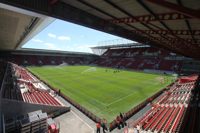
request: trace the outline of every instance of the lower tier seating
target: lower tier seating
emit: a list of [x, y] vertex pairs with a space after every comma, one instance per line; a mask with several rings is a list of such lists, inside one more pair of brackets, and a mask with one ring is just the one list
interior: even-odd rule
[[[62, 106], [60, 102], [52, 95], [49, 93], [50, 91], [51, 90], [35, 77], [25, 69], [17, 65], [12, 63], [8, 63], [8, 68], [7, 68], [5, 73], [6, 73], [3, 80], [3, 84], [2, 89], [3, 87], [2, 93], [2, 97], [5, 98], [14, 100], [18, 100], [30, 103], [39, 104], [51, 105], [56, 106]], [[37, 83], [37, 88], [35, 87], [36, 85]]]
[[[153, 107], [137, 120], [136, 120], [132, 126], [133, 128], [139, 132], [165, 132], [163, 133], [173, 132], [171, 133], [179, 132], [183, 121], [183, 119], [187, 111], [187, 110], [191, 108], [190, 102], [198, 99], [200, 102], [199, 97], [199, 95], [194, 97], [193, 92], [196, 88], [195, 87], [197, 83], [198, 79], [198, 78], [197, 74], [196, 77], [190, 81], [183, 83], [181, 83], [177, 80], [171, 87], [161, 94], [159, 98], [156, 99], [156, 101], [153, 101], [152, 106]], [[193, 117], [188, 120], [193, 126], [193, 128], [188, 129], [192, 129], [196, 127], [195, 131], [199, 130], [198, 129], [198, 127], [193, 123], [198, 123], [198, 121], [200, 117], [198, 112], [199, 108], [195, 108], [197, 109], [192, 109], [190, 113], [188, 114], [193, 114], [189, 117]], [[200, 104], [195, 103], [200, 107]], [[193, 129], [192, 131], [187, 131], [193, 133]]]
[[33, 103], [42, 104], [52, 105], [56, 106], [60, 106], [61, 104], [47, 92], [35, 91], [33, 92], [28, 92], [22, 93], [23, 99], [25, 102]]

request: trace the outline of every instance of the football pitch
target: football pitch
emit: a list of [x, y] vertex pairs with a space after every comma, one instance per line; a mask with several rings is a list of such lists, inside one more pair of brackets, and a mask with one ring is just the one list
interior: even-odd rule
[[99, 67], [85, 66], [45, 66], [41, 67], [28, 67], [28, 69], [43, 80], [49, 83], [52, 87], [60, 89], [64, 94], [77, 102], [101, 118], [106, 118], [110, 122], [121, 112], [126, 112], [166, 86], [172, 82], [173, 77], [169, 75], [165, 75], [151, 74], [140, 72], [121, 70], [118, 72], [116, 69]]

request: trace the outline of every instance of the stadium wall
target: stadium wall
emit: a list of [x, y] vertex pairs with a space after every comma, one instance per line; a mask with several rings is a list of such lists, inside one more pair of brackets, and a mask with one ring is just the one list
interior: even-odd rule
[[[91, 62], [97, 58], [99, 58], [99, 56], [93, 54], [85, 53], [78, 53], [74, 52], [70, 53], [71, 52], [61, 52], [51, 51], [47, 51], [43, 50], [45, 51], [0, 51], [0, 61], [3, 61], [8, 62], [6, 61], [12, 62], [19, 65], [26, 66], [32, 66], [51, 65], [59, 65], [65, 62], [66, 63], [70, 64], [68, 65], [81, 64], [87, 64]], [[52, 62], [53, 60], [53, 64]]]
[[171, 71], [158, 70], [152, 69], [144, 69], [143, 71], [147, 73], [151, 73], [162, 74], [175, 74], [175, 72]]
[[16, 116], [22, 115], [31, 112], [38, 110], [42, 110], [42, 111], [47, 113], [51, 115], [53, 117], [64, 113], [70, 111], [70, 107], [53, 106], [49, 105], [36, 104], [28, 103], [20, 101], [13, 100], [7, 99], [3, 99], [1, 100], [2, 104], [2, 112], [3, 114], [7, 119], [12, 118]]

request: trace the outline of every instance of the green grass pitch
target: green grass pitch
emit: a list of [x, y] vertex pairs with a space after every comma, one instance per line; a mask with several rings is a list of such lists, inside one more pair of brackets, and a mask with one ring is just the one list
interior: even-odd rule
[[63, 67], [55, 66], [45, 66], [43, 67], [28, 67], [29, 70], [38, 76], [42, 79], [46, 81], [52, 86], [60, 89], [63, 93], [71, 98], [101, 118], [106, 118], [110, 122], [121, 112], [126, 112], [146, 99], [167, 85], [172, 81], [173, 77], [171, 76], [162, 75], [131, 71], [120, 70], [120, 72], [115, 72], [114, 74], [115, 69], [109, 68], [96, 67], [88, 66], [61, 66]]

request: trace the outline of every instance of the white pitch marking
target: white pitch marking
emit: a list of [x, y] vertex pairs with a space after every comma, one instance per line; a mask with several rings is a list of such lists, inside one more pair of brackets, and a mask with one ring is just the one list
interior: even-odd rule
[[91, 129], [92, 129], [93, 133], [94, 133], [94, 129], [87, 123], [82, 119], [81, 118], [81, 117], [77, 115], [74, 111], [71, 110], [72, 113], [79, 119], [84, 123]]
[[111, 105], [124, 99], [127, 97], [128, 97], [134, 94], [134, 92], [130, 94], [118, 99], [119, 100], [116, 100], [106, 105], [106, 106], [110, 106]]

